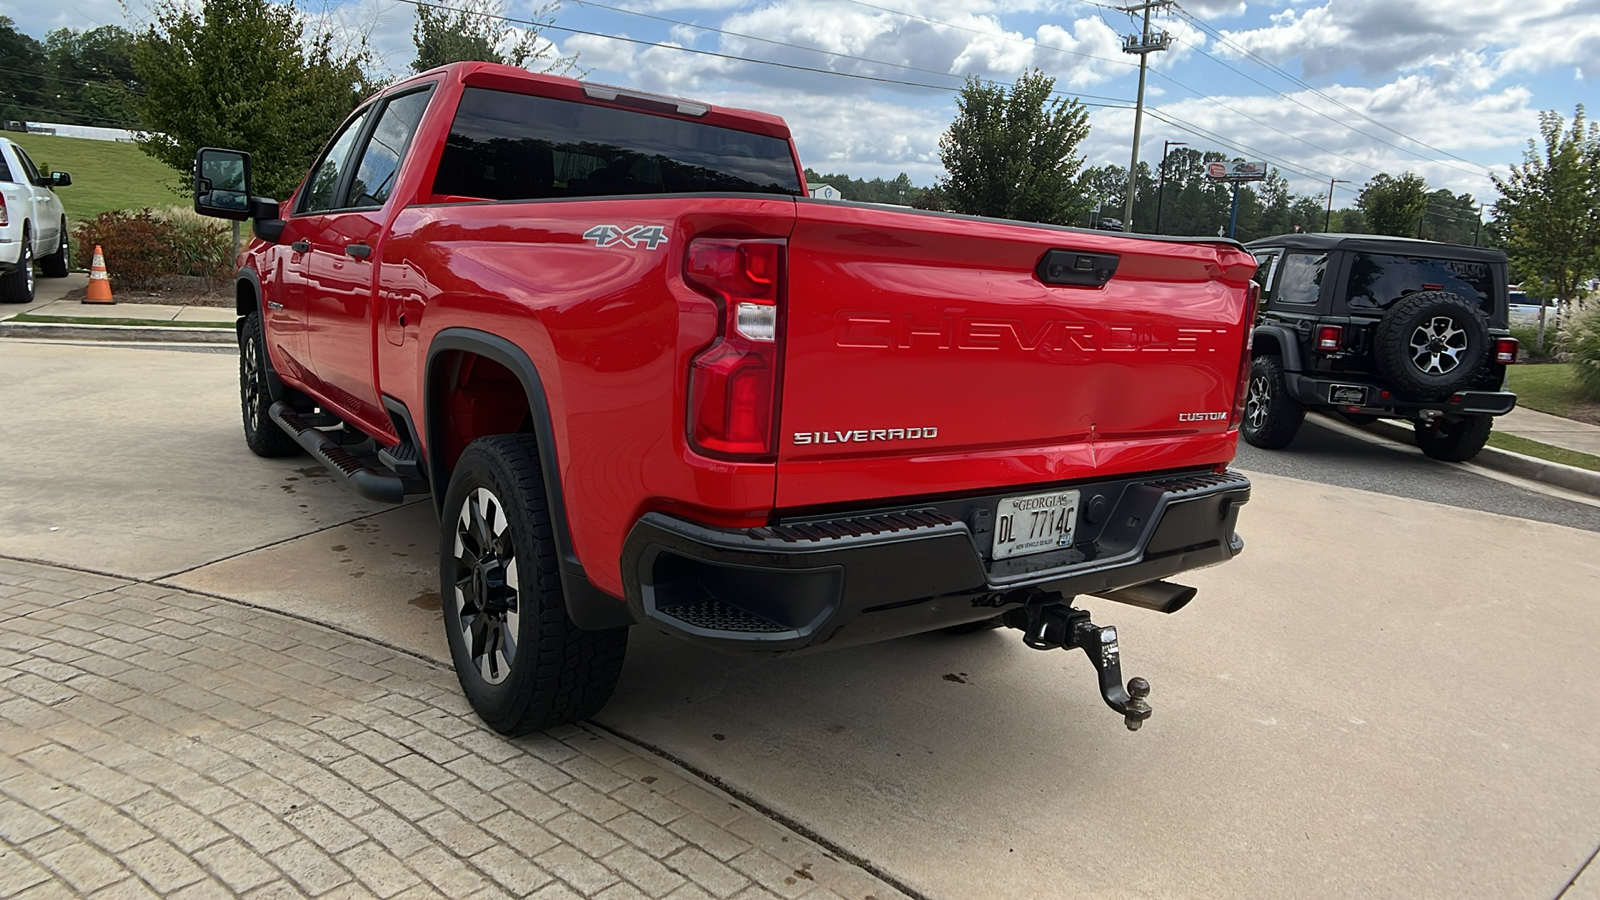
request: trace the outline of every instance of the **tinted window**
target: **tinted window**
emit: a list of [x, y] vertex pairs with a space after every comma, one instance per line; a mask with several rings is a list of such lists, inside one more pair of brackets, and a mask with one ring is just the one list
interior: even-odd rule
[[28, 181], [35, 183], [41, 176], [40, 171], [30, 158], [20, 146], [14, 146], [15, 151], [21, 164], [26, 172]]
[[1289, 253], [1283, 257], [1280, 265], [1282, 272], [1273, 300], [1279, 303], [1314, 304], [1318, 300], [1327, 266], [1327, 254]]
[[1444, 290], [1479, 304], [1487, 311], [1492, 311], [1494, 294], [1494, 268], [1488, 263], [1406, 256], [1358, 253], [1352, 261], [1347, 291], [1350, 308], [1385, 308], [1407, 294], [1425, 290]]
[[313, 170], [308, 179], [302, 196], [298, 204], [298, 212], [303, 213], [327, 210], [334, 207], [338, 187], [343, 175], [348, 169], [352, 149], [361, 131], [369, 110], [364, 110], [353, 118], [337, 136], [324, 157]]
[[381, 207], [392, 190], [404, 152], [427, 106], [432, 91], [420, 91], [395, 98], [388, 103], [379, 119], [363, 154], [349, 193], [350, 201], [342, 206], [356, 207]]
[[4, 154], [0, 154], [0, 181], [11, 182], [15, 180], [12, 175]]
[[644, 113], [470, 87], [465, 91], [442, 156], [434, 188], [434, 194], [497, 200], [699, 192], [753, 192], [798, 195], [802, 193], [788, 142], [781, 139]]
[[1267, 251], [1254, 254], [1258, 267], [1253, 278], [1261, 287], [1264, 294], [1271, 290], [1272, 276], [1275, 271], [1280, 255], [1277, 251]]

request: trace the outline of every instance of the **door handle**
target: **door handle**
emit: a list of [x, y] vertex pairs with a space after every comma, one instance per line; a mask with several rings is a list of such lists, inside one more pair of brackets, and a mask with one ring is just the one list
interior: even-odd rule
[[372, 250], [370, 246], [362, 243], [351, 243], [346, 245], [345, 249], [345, 253], [352, 258], [364, 260], [370, 257]]
[[293, 242], [290, 246], [292, 251], [296, 253], [305, 253], [309, 252], [311, 246], [309, 240], [300, 240]]

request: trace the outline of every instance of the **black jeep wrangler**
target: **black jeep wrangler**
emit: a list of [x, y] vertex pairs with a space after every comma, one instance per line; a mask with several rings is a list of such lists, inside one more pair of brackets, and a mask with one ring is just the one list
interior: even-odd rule
[[1359, 425], [1382, 417], [1413, 422], [1419, 447], [1431, 458], [1453, 461], [1469, 460], [1485, 446], [1494, 417], [1512, 410], [1516, 394], [1502, 390], [1506, 366], [1516, 361], [1518, 348], [1508, 329], [1506, 256], [1497, 250], [1385, 236], [1346, 234], [1290, 234], [1261, 239], [1246, 245], [1260, 263], [1256, 277], [1262, 288], [1242, 433], [1252, 446], [1282, 449], [1295, 437], [1308, 408], [1333, 411]]

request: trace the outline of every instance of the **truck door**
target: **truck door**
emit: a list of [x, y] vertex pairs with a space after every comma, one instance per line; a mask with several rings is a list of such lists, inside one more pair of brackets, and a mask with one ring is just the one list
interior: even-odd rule
[[375, 325], [382, 312], [377, 307], [374, 291], [382, 240], [389, 218], [388, 204], [408, 145], [431, 95], [431, 86], [380, 100], [359, 135], [319, 224], [305, 236], [309, 244], [306, 261], [308, 341], [311, 361], [328, 398], [371, 433], [389, 433], [391, 425], [381, 406], [374, 352]]

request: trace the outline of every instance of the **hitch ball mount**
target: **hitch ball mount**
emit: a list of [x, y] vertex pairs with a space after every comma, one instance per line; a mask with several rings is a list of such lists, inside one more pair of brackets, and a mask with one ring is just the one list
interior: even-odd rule
[[1152, 713], [1152, 708], [1146, 701], [1151, 687], [1144, 678], [1133, 677], [1123, 684], [1116, 626], [1099, 626], [1092, 623], [1089, 612], [1071, 606], [1064, 597], [1045, 595], [1006, 615], [1006, 625], [1024, 630], [1023, 643], [1034, 649], [1082, 649], [1096, 668], [1101, 696], [1112, 710], [1123, 715], [1126, 727], [1135, 732]]

